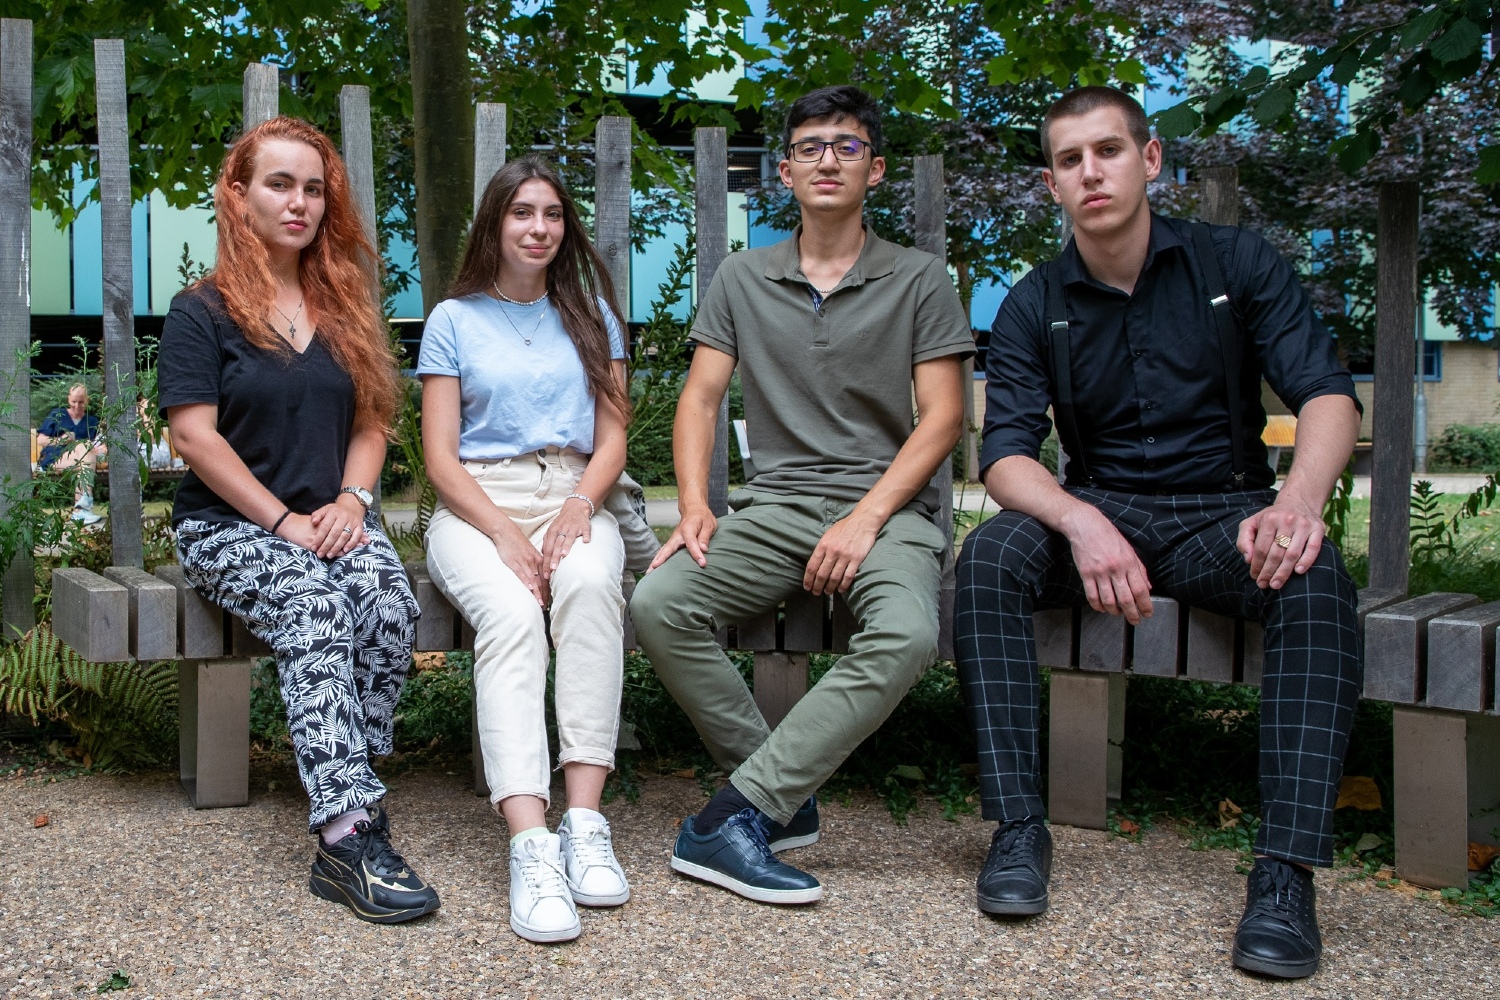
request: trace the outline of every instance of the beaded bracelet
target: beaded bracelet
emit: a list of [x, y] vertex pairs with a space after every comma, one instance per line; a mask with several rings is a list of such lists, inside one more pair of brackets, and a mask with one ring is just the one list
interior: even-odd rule
[[594, 502], [587, 496], [580, 493], [571, 493], [564, 499], [579, 499], [583, 501], [589, 506], [591, 520], [596, 514], [596, 507]]

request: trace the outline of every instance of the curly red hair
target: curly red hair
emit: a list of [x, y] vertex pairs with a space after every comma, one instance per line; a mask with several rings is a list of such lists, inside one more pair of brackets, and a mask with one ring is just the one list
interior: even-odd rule
[[346, 169], [331, 140], [314, 126], [300, 119], [280, 115], [245, 132], [227, 154], [215, 186], [218, 247], [216, 266], [204, 277], [220, 291], [230, 315], [248, 341], [268, 351], [291, 349], [270, 323], [266, 304], [274, 301], [276, 288], [267, 247], [252, 228], [244, 198], [232, 186], [237, 182], [248, 189], [253, 177], [257, 151], [264, 141], [280, 139], [305, 143], [320, 155], [324, 170], [325, 213], [313, 241], [301, 251], [300, 276], [307, 308], [316, 318], [318, 336], [355, 384], [357, 422], [370, 422], [388, 434], [401, 396], [398, 376], [380, 303], [377, 255], [366, 234], [350, 192]]

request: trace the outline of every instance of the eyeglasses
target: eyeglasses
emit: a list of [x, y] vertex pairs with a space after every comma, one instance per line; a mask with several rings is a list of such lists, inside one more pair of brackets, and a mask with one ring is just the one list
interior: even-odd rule
[[817, 162], [822, 160], [825, 150], [832, 147], [836, 159], [843, 161], [855, 161], [863, 159], [867, 148], [874, 149], [870, 143], [856, 139], [843, 139], [834, 141], [806, 140], [793, 143], [790, 147], [791, 159], [800, 162]]

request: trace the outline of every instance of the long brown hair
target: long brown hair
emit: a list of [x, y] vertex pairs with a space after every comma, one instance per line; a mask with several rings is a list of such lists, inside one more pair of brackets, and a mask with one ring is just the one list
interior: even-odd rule
[[487, 184], [470, 230], [463, 262], [448, 294], [453, 298], [490, 290], [500, 272], [502, 258], [500, 240], [502, 222], [523, 183], [529, 180], [543, 180], [554, 189], [563, 209], [564, 233], [558, 252], [547, 269], [546, 284], [549, 297], [561, 315], [563, 328], [575, 345], [592, 395], [608, 399], [628, 421], [631, 409], [628, 394], [615, 376], [611, 363], [609, 335], [598, 301], [603, 298], [619, 324], [624, 342], [626, 326], [615, 305], [614, 286], [606, 268], [582, 224], [576, 205], [556, 171], [543, 157], [530, 154], [504, 165]]
[[305, 302], [316, 319], [318, 337], [355, 385], [357, 420], [370, 422], [388, 434], [399, 400], [399, 382], [378, 295], [377, 253], [367, 237], [350, 193], [346, 168], [329, 138], [304, 120], [283, 116], [265, 122], [244, 133], [227, 154], [214, 189], [218, 242], [216, 267], [202, 279], [219, 290], [230, 316], [250, 343], [267, 350], [291, 350], [270, 323], [265, 304], [274, 300], [276, 287], [267, 246], [253, 230], [244, 197], [233, 189], [236, 182], [248, 188], [253, 177], [257, 152], [264, 141], [279, 139], [305, 143], [321, 156], [324, 174], [325, 211], [313, 241], [301, 251], [299, 269]]

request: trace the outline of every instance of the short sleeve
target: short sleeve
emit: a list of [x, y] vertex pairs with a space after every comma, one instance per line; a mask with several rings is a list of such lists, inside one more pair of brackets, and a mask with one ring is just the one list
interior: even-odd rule
[[457, 347], [457, 333], [449, 301], [439, 302], [424, 325], [416, 375], [440, 375], [457, 377], [461, 375]]
[[174, 297], [164, 323], [159, 347], [157, 372], [158, 406], [163, 415], [172, 406], [205, 403], [217, 405], [219, 401], [223, 359], [222, 343], [213, 311], [200, 292], [188, 291]]
[[54, 408], [47, 415], [37, 430], [38, 434], [44, 435], [50, 437], [57, 437], [62, 433], [62, 429], [59, 424], [58, 409]]
[[980, 459], [981, 473], [1001, 458], [1019, 455], [1035, 459], [1052, 426], [1048, 413], [1051, 402], [1049, 363], [1043, 348], [1043, 285], [1040, 269], [1034, 269], [1015, 284], [1002, 302], [993, 325], [986, 360], [986, 400]]
[[738, 359], [737, 340], [732, 316], [730, 284], [739, 280], [737, 274], [741, 257], [737, 254], [730, 254], [719, 267], [707, 293], [698, 305], [690, 338]]
[[598, 301], [608, 336], [610, 348], [610, 359], [615, 360], [625, 360], [627, 356], [625, 346], [625, 339], [618, 319], [615, 313], [606, 300], [600, 297]]
[[968, 316], [941, 260], [929, 254], [929, 261], [920, 274], [918, 282], [918, 298], [914, 329], [912, 363], [916, 364], [944, 356], [970, 357], [976, 352]]

